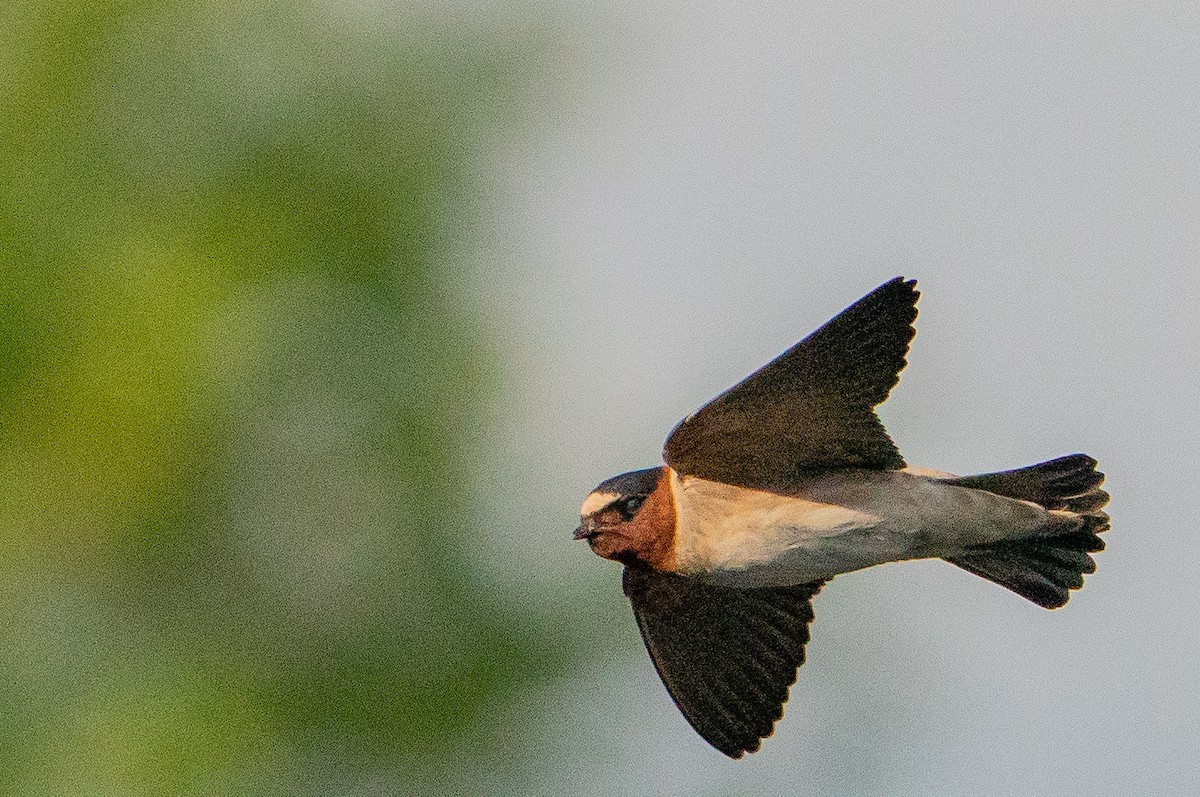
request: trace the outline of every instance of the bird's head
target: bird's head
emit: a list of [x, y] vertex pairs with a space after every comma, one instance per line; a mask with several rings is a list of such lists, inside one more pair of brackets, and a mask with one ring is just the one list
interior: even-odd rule
[[581, 507], [581, 523], [574, 533], [574, 539], [586, 539], [594, 552], [603, 557], [626, 564], [638, 562], [667, 571], [673, 554], [676, 518], [669, 471], [664, 466], [625, 473], [602, 482], [588, 495]]

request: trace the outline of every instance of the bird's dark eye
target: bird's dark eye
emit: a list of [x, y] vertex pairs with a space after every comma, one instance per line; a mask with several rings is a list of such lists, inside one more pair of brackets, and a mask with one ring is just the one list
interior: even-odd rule
[[621, 499], [618, 503], [618, 508], [625, 521], [630, 521], [644, 502], [646, 495], [634, 495]]

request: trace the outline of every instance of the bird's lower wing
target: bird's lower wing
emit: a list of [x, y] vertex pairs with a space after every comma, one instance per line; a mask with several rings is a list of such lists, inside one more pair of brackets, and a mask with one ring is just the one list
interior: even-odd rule
[[789, 690], [804, 659], [812, 618], [811, 599], [825, 582], [783, 587], [742, 589], [718, 586], [638, 566], [625, 568], [623, 584], [648, 651], [665, 686], [686, 719], [707, 742], [734, 759], [759, 748], [761, 739], [771, 734], [782, 713]]

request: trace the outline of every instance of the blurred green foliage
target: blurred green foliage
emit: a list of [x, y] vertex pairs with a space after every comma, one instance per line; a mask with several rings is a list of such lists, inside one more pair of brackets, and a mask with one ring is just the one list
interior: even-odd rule
[[514, 78], [512, 38], [405, 12], [405, 19], [385, 20], [368, 6], [126, 1], [122, 2], [16, 2], [0, 12], [0, 244], [5, 266], [0, 288], [0, 640], [0, 792], [37, 794], [264, 794], [401, 792], [503, 755], [504, 740], [472, 731], [500, 698], [545, 675], [543, 630], [486, 592], [462, 555], [478, 527], [469, 480], [492, 359], [461, 296], [456, 266], [470, 231], [473, 154], [489, 131], [503, 128], [502, 101]]

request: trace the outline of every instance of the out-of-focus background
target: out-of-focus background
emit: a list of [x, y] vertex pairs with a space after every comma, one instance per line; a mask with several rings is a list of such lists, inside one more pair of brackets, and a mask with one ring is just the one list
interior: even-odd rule
[[[0, 24], [0, 792], [23, 795], [703, 794], [940, 795], [1194, 794], [1200, 787], [1200, 626], [1196, 393], [1200, 385], [1200, 17], [1185, 5], [777, 4], [328, 2], [304, 4], [188, 2], [6, 3]], [[817, 600], [813, 642], [783, 721], [760, 754], [731, 763], [687, 728], [656, 679], [619, 589], [618, 568], [569, 540], [580, 499], [603, 477], [655, 463], [674, 422], [888, 277], [919, 277], [924, 294], [910, 365], [883, 416], [909, 462], [962, 472], [1008, 468], [1079, 450], [1098, 456], [1113, 492], [1110, 550], [1067, 608], [1050, 613], [941, 562], [891, 566], [836, 579]]]

